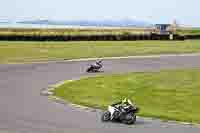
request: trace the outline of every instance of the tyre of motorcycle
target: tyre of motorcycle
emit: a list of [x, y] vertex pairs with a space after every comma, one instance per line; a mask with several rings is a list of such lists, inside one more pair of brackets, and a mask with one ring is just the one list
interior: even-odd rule
[[109, 111], [105, 111], [102, 115], [101, 120], [104, 122], [106, 122], [110, 120], [111, 114]]
[[113, 114], [114, 118], [114, 120], [119, 120], [120, 118], [121, 113], [119, 111], [115, 111]]
[[125, 117], [126, 118], [122, 120], [122, 123], [127, 124], [134, 124], [136, 121], [136, 115], [132, 113], [127, 114]]
[[90, 72], [94, 69], [91, 67], [91, 66], [85, 71]]
[[93, 69], [92, 72], [98, 72], [98, 69]]

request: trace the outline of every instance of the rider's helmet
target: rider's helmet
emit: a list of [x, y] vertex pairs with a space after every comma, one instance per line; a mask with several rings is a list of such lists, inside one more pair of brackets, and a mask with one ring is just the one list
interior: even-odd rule
[[127, 104], [128, 103], [128, 99], [126, 98], [125, 97], [122, 101], [122, 104]]
[[97, 60], [98, 63], [102, 63], [102, 62], [101, 58], [98, 62]]
[[124, 98], [122, 101], [122, 105], [133, 105], [133, 104], [130, 99]]
[[97, 60], [96, 63], [97, 65], [101, 65], [102, 61], [103, 60]]

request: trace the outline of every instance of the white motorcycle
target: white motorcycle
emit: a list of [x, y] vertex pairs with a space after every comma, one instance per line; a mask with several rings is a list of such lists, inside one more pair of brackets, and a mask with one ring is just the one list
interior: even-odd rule
[[88, 72], [99, 72], [102, 67], [103, 67], [102, 60], [98, 61], [96, 63], [89, 66], [86, 71], [86, 72], [90, 73]]
[[108, 110], [103, 113], [102, 118], [101, 118], [103, 122], [110, 121], [119, 121], [125, 124], [134, 124], [136, 121], [136, 114], [139, 110], [135, 105], [134, 106], [130, 100], [128, 100], [128, 104], [124, 106], [123, 104], [123, 106], [117, 103], [117, 104], [110, 105], [108, 106]]

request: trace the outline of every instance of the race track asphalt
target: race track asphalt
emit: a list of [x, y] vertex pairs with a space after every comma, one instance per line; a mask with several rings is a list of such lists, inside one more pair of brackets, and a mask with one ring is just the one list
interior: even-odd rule
[[[69, 62], [64, 62], [39, 63], [31, 64], [1, 64], [0, 67], [0, 133], [120, 133], [124, 132], [129, 133], [138, 132], [136, 133], [155, 132], [169, 133], [167, 132], [181, 133], [185, 132], [196, 133], [200, 133], [200, 127], [180, 124], [172, 122], [163, 122], [159, 120], [154, 120], [143, 118], [139, 118], [136, 124], [129, 126], [117, 123], [101, 123], [100, 118], [101, 112], [93, 112], [76, 108], [71, 106], [57, 103], [50, 100], [46, 97], [40, 95], [40, 90], [47, 87], [48, 85], [56, 83], [63, 80], [80, 78], [82, 76], [93, 76], [96, 74], [89, 74], [85, 73], [85, 68], [93, 61], [74, 61]], [[147, 58], [134, 58], [126, 59], [104, 60], [104, 73], [120, 73], [140, 71], [158, 71], [168, 69], [200, 68], [200, 55], [186, 56], [167, 56]]]

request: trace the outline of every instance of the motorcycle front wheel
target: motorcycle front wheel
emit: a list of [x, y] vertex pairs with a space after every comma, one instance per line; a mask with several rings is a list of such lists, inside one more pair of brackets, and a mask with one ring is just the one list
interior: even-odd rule
[[91, 72], [92, 68], [90, 67], [85, 71], [87, 72]]
[[102, 115], [101, 120], [104, 122], [106, 122], [110, 120], [111, 114], [109, 111], [105, 111]]

